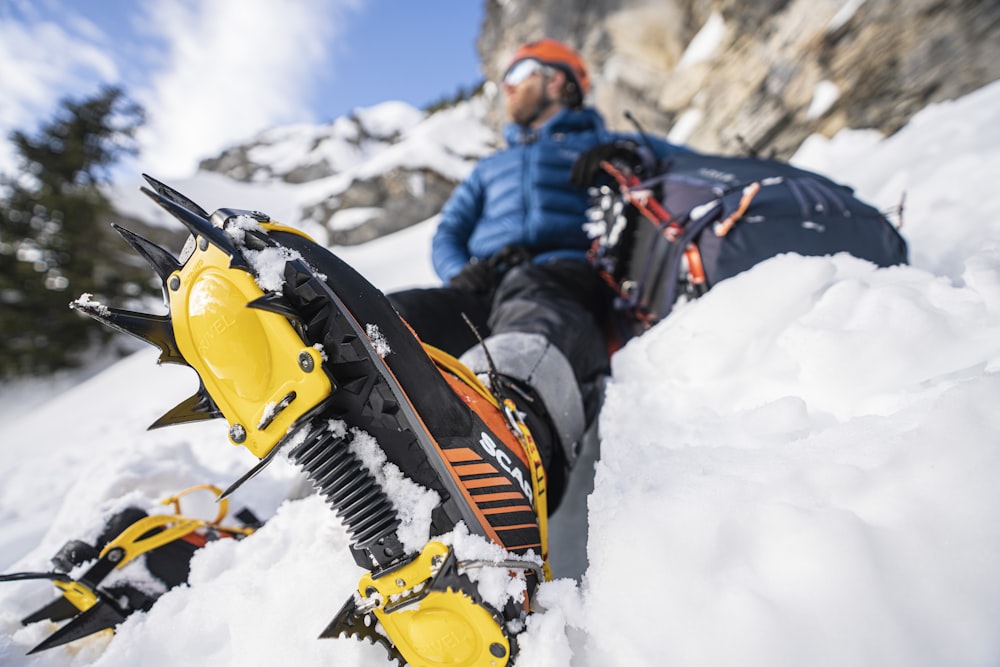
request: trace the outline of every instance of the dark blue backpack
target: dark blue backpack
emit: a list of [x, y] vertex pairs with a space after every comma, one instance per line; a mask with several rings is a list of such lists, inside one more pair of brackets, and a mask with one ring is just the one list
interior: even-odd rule
[[778, 254], [825, 255], [845, 252], [884, 267], [907, 263], [907, 244], [884, 214], [855, 197], [851, 189], [821, 176], [776, 160], [691, 154], [678, 155], [662, 162], [637, 157], [621, 160], [622, 152], [610, 151], [600, 165], [608, 176], [596, 189], [590, 222], [595, 239], [590, 258], [618, 293], [616, 310], [624, 320], [627, 335], [637, 335], [668, 315], [679, 297], [696, 298], [716, 284]]

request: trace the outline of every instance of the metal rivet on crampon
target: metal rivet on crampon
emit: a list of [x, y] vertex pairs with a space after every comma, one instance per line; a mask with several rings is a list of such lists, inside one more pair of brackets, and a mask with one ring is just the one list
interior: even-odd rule
[[209, 245], [207, 238], [203, 237], [199, 237], [198, 241], [198, 245], [201, 251], [206, 251]]
[[180, 277], [175, 275], [170, 277], [169, 282], [169, 287], [172, 291], [176, 291], [180, 288], [181, 282]]
[[489, 650], [492, 655], [498, 658], [503, 658], [506, 654], [506, 650], [501, 644], [497, 643], [492, 643]]
[[246, 440], [247, 434], [245, 427], [240, 424], [233, 424], [229, 431], [229, 436], [232, 441], [236, 443], [241, 443]]
[[306, 351], [299, 352], [298, 361], [299, 365], [302, 370], [307, 373], [312, 372], [315, 366], [312, 356]]

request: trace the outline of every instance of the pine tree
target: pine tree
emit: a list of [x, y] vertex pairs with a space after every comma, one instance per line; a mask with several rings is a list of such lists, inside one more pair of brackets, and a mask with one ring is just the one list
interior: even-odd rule
[[0, 378], [30, 374], [42, 374], [79, 364], [81, 352], [90, 347], [99, 331], [67, 307], [70, 301], [83, 292], [107, 299], [122, 294], [127, 282], [106, 259], [119, 253], [109, 242], [108, 221], [113, 208], [100, 188], [109, 181], [111, 168], [121, 157], [135, 153], [134, 134], [144, 121], [144, 112], [117, 87], [107, 87], [83, 101], [63, 100], [53, 119], [42, 125], [34, 137], [17, 130], [9, 136], [20, 158], [19, 174], [0, 176]]

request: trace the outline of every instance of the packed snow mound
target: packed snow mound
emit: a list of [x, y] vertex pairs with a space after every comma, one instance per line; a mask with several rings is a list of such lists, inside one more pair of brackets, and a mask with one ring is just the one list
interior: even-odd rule
[[[953, 103], [930, 107], [888, 140], [853, 132], [810, 142], [797, 160], [851, 185], [880, 208], [895, 206], [906, 191], [905, 227], [914, 265], [883, 269], [847, 256], [774, 258], [675, 309], [668, 319], [618, 353], [600, 422], [602, 441], [592, 495], [569, 498], [552, 522], [586, 520], [588, 565], [581, 579], [562, 578], [544, 585], [521, 643], [518, 667], [706, 665], [986, 666], [1000, 664], [1000, 575], [995, 565], [1000, 546], [1000, 373], [1000, 193], [983, 175], [1000, 173], [1000, 82]], [[149, 613], [132, 615], [113, 638], [97, 636], [26, 659], [23, 653], [53, 630], [41, 624], [22, 629], [18, 619], [53, 597], [50, 587], [34, 581], [0, 587], [0, 664], [54, 667], [201, 664], [313, 664], [386, 665], [383, 650], [353, 641], [316, 639], [362, 575], [347, 552], [348, 536], [318, 499], [285, 500], [299, 478], [279, 461], [234, 497], [270, 520], [262, 530], [238, 543], [214, 543], [194, 557], [191, 584], [167, 593]], [[162, 497], [192, 482], [229, 483], [253, 463], [248, 453], [228, 447], [220, 421], [146, 433], [143, 426], [195, 389], [196, 380], [187, 369], [155, 368], [153, 350], [141, 352], [27, 414], [9, 414], [0, 427], [8, 462], [0, 474], [0, 555], [7, 571], [44, 569], [53, 551], [127, 496]], [[434, 226], [428, 222], [393, 251], [377, 242], [345, 258], [386, 289], [407, 284], [409, 258], [425, 253]]]
[[[1000, 299], [971, 287], [957, 287], [914, 267], [881, 270], [850, 257], [804, 258], [788, 256], [769, 261], [685, 308], [618, 354], [602, 418], [602, 458], [589, 504], [590, 558], [582, 623], [588, 634], [588, 664], [779, 665], [811, 664], [852, 665], [977, 665], [996, 661], [999, 581], [993, 564], [1000, 537], [997, 525], [1000, 415], [995, 407], [1000, 391]], [[636, 572], [657, 582], [628, 603], [629, 615], [614, 611], [622, 602], [622, 581], [615, 572]], [[990, 280], [1000, 279], [1000, 254], [994, 252]], [[632, 639], [623, 653], [621, 635]]]

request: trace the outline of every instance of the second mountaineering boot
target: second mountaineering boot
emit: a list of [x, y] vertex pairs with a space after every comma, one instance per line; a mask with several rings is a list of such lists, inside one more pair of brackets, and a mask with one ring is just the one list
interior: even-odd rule
[[[542, 462], [531, 435], [511, 399], [494, 393], [458, 361], [421, 343], [378, 290], [338, 257], [296, 230], [273, 223], [262, 213], [225, 208], [210, 214], [179, 193], [147, 175], [145, 193], [185, 225], [192, 235], [180, 258], [125, 229], [117, 229], [161, 277], [170, 315], [159, 316], [114, 309], [82, 296], [72, 306], [99, 320], [160, 347], [162, 361], [186, 364], [197, 371], [202, 384], [197, 393], [164, 415], [153, 427], [223, 416], [229, 424], [229, 440], [249, 448], [262, 462], [236, 485], [245, 481], [280, 452], [299, 465], [348, 528], [354, 560], [369, 572], [321, 636], [358, 636], [384, 645], [393, 658], [417, 667], [442, 665], [501, 666], [510, 664], [536, 587], [547, 576], [546, 483]], [[437, 495], [426, 525], [408, 525], [400, 509], [410, 498], [364, 454], [364, 442], [371, 442], [407, 480]], [[426, 543], [412, 545], [412, 534], [426, 535]], [[502, 576], [503, 585], [478, 585]]]

